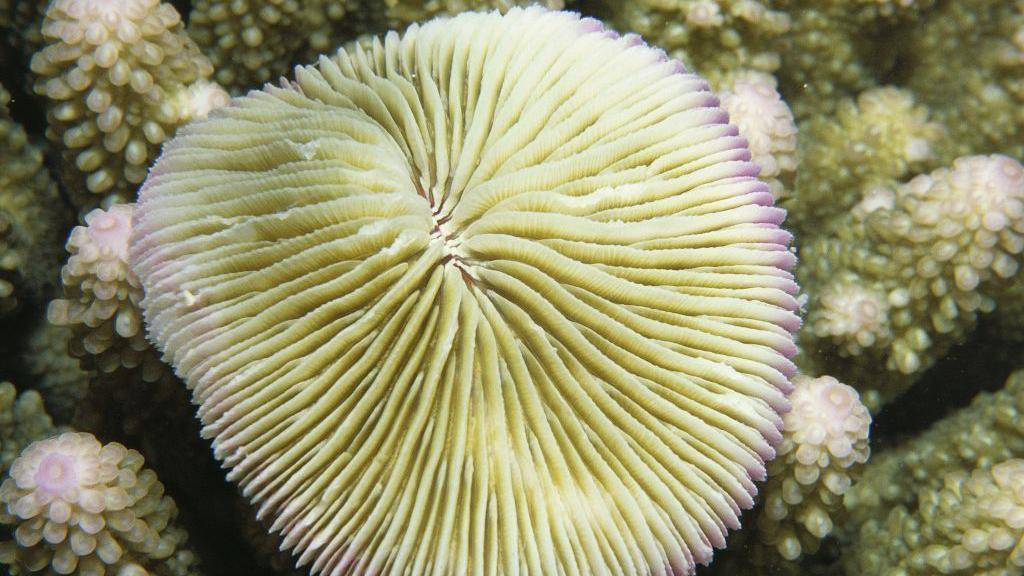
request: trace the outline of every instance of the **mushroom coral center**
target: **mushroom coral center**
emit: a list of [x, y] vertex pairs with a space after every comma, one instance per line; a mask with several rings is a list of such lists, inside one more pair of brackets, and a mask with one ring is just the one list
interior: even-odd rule
[[168, 144], [140, 193], [130, 248], [131, 266], [145, 289], [143, 307], [150, 337], [190, 388], [216, 455], [304, 565], [328, 574], [405, 573], [689, 573], [737, 526], [779, 438], [797, 319], [788, 236], [747, 148], [703, 80], [631, 36], [619, 37], [591, 19], [536, 8], [435, 20], [297, 68], [294, 80], [241, 97], [184, 129]]

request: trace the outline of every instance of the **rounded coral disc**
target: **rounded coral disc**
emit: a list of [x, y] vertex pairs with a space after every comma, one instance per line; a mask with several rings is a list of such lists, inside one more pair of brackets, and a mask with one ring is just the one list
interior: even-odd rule
[[409, 29], [296, 70], [296, 80], [248, 94], [185, 129], [167, 146], [140, 194], [129, 259], [145, 290], [144, 312], [151, 337], [191, 389], [216, 454], [302, 561], [327, 574], [426, 573], [686, 573], [709, 558], [747, 506], [779, 435], [797, 323], [788, 236], [747, 149], [703, 80], [631, 36], [621, 37], [571, 13], [518, 8], [506, 15], [471, 13]]

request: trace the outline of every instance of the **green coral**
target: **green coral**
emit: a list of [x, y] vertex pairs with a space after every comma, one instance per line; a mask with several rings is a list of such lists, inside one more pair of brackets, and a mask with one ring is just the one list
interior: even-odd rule
[[957, 471], [944, 477], [942, 489], [919, 491], [917, 509], [895, 508], [881, 521], [869, 522], [861, 529], [859, 553], [846, 559], [848, 573], [908, 576], [958, 575], [967, 576], [1007, 576], [1024, 571], [1024, 548], [1017, 545], [1024, 536], [1024, 459], [1002, 461], [991, 468], [978, 468], [971, 471]]
[[634, 2], [608, 2], [611, 23], [620, 29], [641, 34], [644, 38], [666, 50], [672, 57], [680, 60], [714, 82], [730, 72], [747, 69], [770, 73], [780, 69], [780, 57], [777, 51], [778, 40], [792, 27], [789, 13], [773, 8], [772, 3], [756, 0], [638, 0]]
[[[883, 187], [870, 190], [846, 216], [835, 221], [832, 233], [816, 236], [802, 246], [798, 273], [803, 289], [810, 294], [807, 329], [800, 335], [806, 368], [826, 366], [849, 381], [858, 382], [881, 398], [867, 400], [872, 407], [902, 391], [951, 346], [973, 330], [979, 314], [993, 311], [1000, 299], [1009, 299], [1010, 278], [1018, 272], [1024, 255], [1024, 167], [1004, 155], [962, 157], [950, 166], [919, 176], [894, 189]], [[880, 376], [878, 366], [887, 368]]]
[[1017, 0], [962, 0], [944, 3], [907, 37], [909, 46], [905, 56], [910, 72], [906, 82], [933, 111], [934, 116], [947, 126], [953, 137], [951, 155], [999, 152], [1021, 158], [1024, 154], [1024, 2]]
[[[845, 496], [844, 503], [852, 520], [845, 528], [844, 540], [852, 540], [861, 525], [884, 518], [890, 509], [899, 506], [914, 506], [919, 490], [936, 491], [941, 490], [943, 478], [954, 472], [990, 468], [1003, 461], [1024, 457], [1024, 369], [1012, 374], [998, 392], [979, 394], [970, 404], [937, 422], [924, 432], [896, 447], [875, 455], [865, 468], [860, 479]], [[868, 554], [870, 546], [864, 546]]]
[[339, 19], [346, 13], [344, 0], [334, 3], [318, 0], [303, 2], [296, 0], [195, 0], [189, 20], [189, 34], [209, 58], [216, 70], [215, 80], [234, 93], [256, 88], [285, 74], [292, 65], [296, 54], [305, 43], [305, 36], [295, 32], [309, 29], [309, 25], [319, 15], [324, 13], [327, 3], [337, 7]]
[[902, 180], [933, 165], [938, 154], [936, 150], [943, 145], [945, 134], [943, 126], [931, 120], [927, 108], [916, 103], [914, 95], [905, 89], [888, 86], [863, 91], [857, 98], [840, 100], [836, 112], [815, 114], [800, 124], [800, 169], [797, 174], [795, 193], [785, 204], [791, 214], [789, 223], [801, 232], [810, 232], [833, 219], [849, 212], [869, 188]]
[[79, 360], [70, 354], [69, 348], [73, 334], [70, 328], [54, 325], [44, 320], [36, 325], [29, 335], [23, 355], [24, 364], [35, 385], [44, 399], [48, 410], [58, 422], [69, 422], [87, 393], [89, 382], [93, 375], [80, 367]]

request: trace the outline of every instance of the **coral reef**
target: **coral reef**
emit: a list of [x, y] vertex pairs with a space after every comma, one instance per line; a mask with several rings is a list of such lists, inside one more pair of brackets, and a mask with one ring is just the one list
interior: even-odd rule
[[[1003, 155], [960, 157], [950, 166], [914, 178], [894, 188], [880, 187], [868, 191], [850, 213], [834, 221], [835, 233], [820, 235], [801, 247], [803, 263], [798, 272], [802, 287], [810, 293], [808, 328], [801, 336], [811, 366], [828, 363], [832, 371], [851, 381], [865, 381], [866, 374], [877, 374], [877, 364], [883, 364], [890, 372], [867, 387], [883, 401], [901, 392], [914, 378], [974, 328], [979, 314], [995, 311], [999, 301], [1013, 298], [1011, 290], [1024, 258], [1024, 169], [1019, 162]], [[844, 356], [844, 362], [836, 362], [830, 355]], [[867, 402], [877, 409], [879, 398]]]
[[127, 264], [133, 205], [120, 204], [105, 210], [97, 208], [84, 216], [85, 225], [75, 227], [67, 239], [67, 250], [70, 256], [60, 273], [65, 297], [50, 302], [46, 317], [52, 324], [70, 328], [73, 335], [70, 349], [73, 356], [83, 359], [83, 367], [105, 373], [112, 373], [123, 368], [138, 369], [143, 380], [152, 382], [160, 378], [166, 369], [144, 335], [140, 305], [143, 295], [141, 286]]
[[85, 398], [89, 382], [93, 377], [92, 372], [82, 369], [78, 359], [71, 355], [71, 342], [74, 336], [70, 328], [53, 324], [44, 319], [35, 326], [28, 338], [23, 356], [24, 365], [36, 389], [43, 396], [48, 411], [58, 422], [65, 423], [70, 422], [81, 402]]
[[780, 556], [791, 561], [799, 558], [802, 553], [817, 551], [821, 541], [833, 531], [835, 514], [842, 509], [842, 498], [851, 485], [858, 467], [868, 460], [868, 435], [871, 418], [854, 389], [829, 376], [815, 378], [799, 375], [793, 378], [794, 389], [790, 396], [792, 410], [784, 416], [783, 440], [777, 449], [777, 457], [768, 465], [769, 480], [763, 491], [763, 507], [758, 517], [759, 536], [764, 543], [775, 547]]
[[958, 155], [999, 152], [1021, 158], [1024, 154], [1024, 5], [1018, 0], [968, 0], [957, 2], [944, 2], [939, 9], [928, 15], [915, 34], [907, 35], [912, 66], [906, 83], [952, 133], [953, 152]]
[[[160, 145], [183, 123], [195, 117], [205, 107], [189, 101], [196, 94], [195, 83], [204, 83], [214, 71], [209, 61], [200, 54], [193, 41], [185, 35], [181, 19], [174, 7], [158, 0], [55, 0], [49, 7], [41, 29], [46, 46], [32, 58], [31, 69], [36, 76], [35, 91], [49, 101], [47, 137], [61, 145], [66, 168], [62, 172], [76, 205], [87, 208], [98, 205], [104, 196], [131, 201], [135, 187], [141, 182]], [[210, 98], [198, 90], [205, 102]]]
[[194, 554], [185, 547], [186, 533], [174, 524], [177, 509], [152, 470], [143, 469], [144, 460], [140, 454], [115, 443], [103, 445], [90, 434], [67, 432], [53, 438], [36, 442], [27, 447], [11, 465], [8, 478], [0, 486], [0, 524], [14, 527], [14, 541], [0, 542], [0, 563], [5, 564], [13, 576], [38, 572], [49, 567], [57, 574], [103, 574], [169, 576], [197, 575]]
[[[567, 574], [603, 554], [628, 572], [684, 541], [699, 560], [730, 537], [699, 576], [1019, 574], [1018, 476], [1024, 474], [1023, 377], [1024, 327], [1024, 0], [543, 0], [541, 6], [581, 11], [617, 31], [592, 31], [632, 56], [567, 48], [568, 38], [531, 29], [516, 38], [469, 34], [424, 62], [414, 58], [433, 37], [414, 23], [473, 10], [507, 11], [535, 2], [524, 0], [0, 0], [0, 343], [0, 465], [6, 468], [28, 444], [73, 428], [137, 449], [165, 482], [210, 574], [304, 574], [334, 529], [361, 539], [329, 559], [356, 571], [372, 561], [352, 551], [400, 549], [409, 566], [433, 566], [436, 538], [415, 546], [311, 518], [370, 517], [365, 508], [325, 509], [280, 495], [369, 486], [388, 465], [379, 447], [420, 441], [417, 448], [465, 428], [463, 457], [412, 460], [404, 477], [425, 478], [431, 461], [460, 495], [459, 470], [505, 474], [526, 490], [495, 495], [470, 524], [457, 515], [430, 526], [490, 526], [510, 508], [528, 512], [496, 533], [566, 535], [547, 546], [524, 547], [513, 572], [543, 572], [562, 558]], [[317, 262], [292, 269], [296, 282], [315, 281], [315, 269], [346, 275], [392, 259], [420, 243], [439, 244], [454, 278], [422, 283], [397, 308], [410, 319], [425, 293], [463, 294], [458, 307], [430, 308], [423, 322], [391, 321], [372, 295], [418, 269], [413, 259], [368, 274], [319, 310], [350, 310], [313, 339], [368, 329], [330, 360], [368, 370], [338, 398], [313, 400], [364, 415], [367, 429], [341, 426], [322, 451], [372, 467], [372, 475], [313, 486], [280, 478], [319, 467], [320, 460], [269, 456], [303, 426], [338, 426], [328, 411], [304, 418], [303, 377], [325, 386], [331, 374], [297, 374], [296, 345], [272, 355], [257, 342], [281, 342], [306, 326], [282, 307], [318, 318], [312, 300], [268, 298], [252, 310], [226, 299], [268, 289], [251, 278], [293, 266], [301, 248]], [[505, 322], [512, 340], [473, 340], [520, 351], [521, 363], [497, 362], [497, 382], [546, 382], [533, 403], [520, 400], [521, 385], [442, 398], [465, 401], [464, 419], [430, 419], [420, 434], [380, 439], [368, 431], [398, 414], [353, 403], [378, 381], [422, 363], [358, 364], [358, 358], [429, 326], [434, 335], [471, 317], [491, 327], [527, 292], [536, 306]], [[702, 205], [680, 205], [667, 184], [687, 171], [661, 172], [675, 161], [698, 171], [693, 185], [741, 185], [700, 162], [698, 148], [681, 145], [702, 113], [723, 122], [728, 113], [730, 145], [712, 156], [761, 179], [754, 204], [774, 203], [787, 210], [800, 293], [787, 276], [759, 285], [772, 265], [707, 260], [718, 243], [780, 259], [789, 237], [774, 236], [779, 217], [698, 231], [684, 248], [667, 236], [621, 238], [619, 228], [703, 222], [740, 208], [736, 199], [705, 193]], [[759, 421], [721, 453], [705, 427], [678, 440], [653, 420], [636, 419], [624, 444], [565, 424], [594, 417], [576, 399], [555, 406], [567, 382], [583, 381], [632, 415], [682, 401], [662, 379], [670, 372], [728, 397], [752, 373], [774, 386], [743, 388], [762, 403], [711, 401], [700, 427]], [[194, 229], [204, 238], [164, 256], [208, 255], [186, 271], [156, 260], [169, 306], [196, 308], [147, 335], [140, 306], [148, 291], [130, 269], [131, 202], [154, 167], [152, 183], [201, 192], [202, 201], [171, 203], [145, 231], [146, 243]], [[569, 532], [548, 507], [571, 497], [582, 510], [617, 510], [624, 497], [666, 487], [654, 501], [668, 503], [698, 482], [665, 464], [700, 455], [725, 467], [693, 472], [722, 498], [636, 510], [644, 522], [670, 530], [617, 545], [600, 531]], [[644, 296], [634, 285], [658, 286], [689, 306], [715, 297], [801, 306], [792, 412], [777, 416], [791, 363], [772, 364], [772, 349], [785, 335], [757, 316], [670, 314], [651, 301], [612, 307], [604, 296]], [[195, 143], [210, 112], [219, 126], [242, 118], [279, 146], [232, 174], [243, 179], [287, 152], [292, 163], [272, 189], [198, 175], [217, 159], [253, 148], [248, 138], [209, 134], [197, 153], [169, 140], [181, 131]], [[635, 74], [620, 88], [593, 73], [603, 53], [613, 69], [675, 57], [708, 79], [718, 100], [688, 84], [693, 117], [664, 132], [630, 127], [681, 121], [677, 101], [667, 97], [651, 110], [639, 105], [665, 88], [656, 73]], [[259, 522], [235, 511], [237, 498], [198, 432], [189, 385], [217, 452], [264, 510]], [[486, 442], [500, 436], [514, 410], [527, 433], [500, 453], [508, 467], [481, 466], [475, 425], [486, 422]], [[307, 140], [263, 113], [270, 97], [323, 118]], [[424, 381], [462, 382], [459, 362], [404, 379], [408, 411], [419, 405]], [[484, 191], [509, 221], [466, 224], [469, 203], [454, 197], [474, 189]], [[574, 484], [594, 461], [634, 483], [618, 492]], [[188, 324], [169, 350], [192, 350], [179, 381], [151, 343]], [[843, 457], [801, 435], [801, 429], [838, 434], [843, 415], [851, 423]], [[523, 104], [539, 97], [551, 110], [533, 132], [514, 128]], [[359, 204], [348, 175], [372, 168], [378, 201]], [[297, 569], [267, 527], [284, 531], [310, 562]], [[278, 323], [214, 355], [216, 347], [268, 316]], [[345, 47], [335, 73], [293, 72]], [[500, 296], [492, 308], [463, 313], [472, 288]], [[618, 162], [601, 167], [591, 151], [612, 140], [623, 148]], [[223, 227], [247, 234], [235, 253], [209, 238]], [[589, 516], [580, 523], [618, 534], [629, 518]], [[318, 167], [316, 194], [290, 201], [310, 165]], [[709, 326], [726, 326], [736, 343], [703, 348]], [[404, 499], [410, 518], [445, 518], [413, 504], [438, 499], [432, 494]], [[677, 534], [678, 511], [704, 510], [698, 528]], [[240, 408], [230, 407], [258, 376], [268, 391]], [[415, 189], [429, 210], [379, 201]], [[642, 266], [629, 265], [621, 244], [663, 257]], [[585, 82], [588, 101], [540, 95]], [[210, 211], [202, 206], [234, 185], [243, 197]], [[552, 460], [582, 443], [596, 450], [581, 461]], [[568, 317], [568, 302], [588, 307], [555, 334], [553, 318]], [[621, 204], [643, 193], [657, 195], [646, 211]], [[601, 224], [543, 220], [566, 211]], [[630, 381], [659, 400], [615, 392]], [[517, 175], [529, 167], [528, 193], [514, 197]], [[342, 495], [356, 503], [382, 497], [374, 490]], [[647, 187], [624, 187], [614, 178], [626, 171]], [[725, 293], [712, 282], [725, 268], [733, 282]], [[462, 357], [463, 337], [450, 335], [450, 356]], [[6, 545], [7, 558], [45, 556]], [[221, 273], [207, 285], [190, 274], [216, 269]], [[589, 372], [606, 355], [615, 374]], [[154, 230], [170, 213], [189, 221]], [[273, 426], [258, 418], [270, 413], [290, 415]], [[496, 539], [473, 543], [495, 551], [507, 543]], [[556, 359], [565, 370], [552, 376], [543, 367]], [[643, 152], [626, 152], [647, 136], [653, 140]], [[737, 532], [738, 508], [754, 503]], [[865, 407], [874, 419], [868, 453]], [[742, 243], [748, 228], [767, 241]], [[536, 243], [545, 255], [522, 261]], [[571, 165], [572, 183], [554, 181]], [[163, 146], [173, 163], [155, 164]], [[478, 556], [455, 548], [445, 558]], [[239, 367], [260, 354], [274, 360]], [[449, 77], [420, 73], [450, 67]], [[346, 129], [349, 141], [327, 145]], [[344, 252], [353, 241], [368, 252]], [[653, 472], [633, 479], [637, 465]], [[641, 462], [614, 459], [633, 452]]]
[[1022, 536], [1021, 510], [1024, 505], [1019, 499], [1024, 473], [1024, 407], [1024, 370], [1014, 373], [999, 392], [978, 396], [971, 405], [937, 423], [923, 434], [873, 459], [866, 468], [862, 479], [848, 493], [844, 502], [851, 519], [842, 538], [849, 549], [843, 556], [848, 573], [961, 574], [1004, 574], [1020, 572], [1022, 557], [1013, 549]]
[[11, 119], [8, 105], [12, 96], [0, 85], [0, 317], [18, 307], [19, 300], [42, 297], [46, 288], [52, 286], [56, 269], [53, 265], [57, 240], [68, 214], [60, 204], [57, 189], [43, 165], [43, 150], [30, 142], [23, 127]]
[[798, 162], [797, 149], [797, 132], [792, 113], [777, 91], [777, 82], [771, 75], [752, 71], [742, 71], [728, 75], [716, 88], [721, 101], [721, 105], [729, 114], [730, 123], [736, 125], [740, 134], [747, 139], [753, 160], [760, 168], [759, 177], [769, 184], [776, 201], [785, 199], [792, 189]]
[[641, 0], [620, 3], [609, 0], [607, 9], [612, 24], [620, 29], [635, 32], [667, 51], [670, 56], [683, 62], [714, 82], [726, 73], [746, 69], [772, 73], [780, 68], [780, 57], [775, 46], [776, 41], [790, 29], [791, 17], [788, 13], [772, 8], [771, 3], [757, 0]]
[[0, 382], [0, 472], [6, 473], [11, 464], [25, 446], [33, 442], [53, 435], [58, 431], [44, 407], [42, 397], [34, 389], [19, 393], [11, 382]]

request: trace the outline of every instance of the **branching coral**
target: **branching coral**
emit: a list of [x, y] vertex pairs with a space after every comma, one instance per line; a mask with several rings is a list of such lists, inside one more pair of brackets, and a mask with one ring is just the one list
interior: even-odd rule
[[1024, 568], [1024, 551], [1019, 544], [1024, 535], [1024, 460], [1014, 459], [1001, 462], [990, 468], [979, 468], [969, 472], [954, 472], [944, 477], [942, 490], [934, 491], [920, 490], [917, 511], [911, 512], [902, 507], [892, 510], [883, 522], [869, 522], [862, 528], [860, 536], [863, 553], [849, 558], [851, 573], [926, 575], [1000, 576], [1020, 573]]
[[437, 16], [449, 16], [472, 10], [483, 11], [497, 9], [504, 12], [515, 6], [523, 6], [531, 4], [539, 4], [551, 9], [560, 9], [564, 7], [564, 0], [427, 0], [382, 0], [386, 8], [385, 16], [389, 27], [400, 30], [412, 23], [424, 21]]
[[[1024, 371], [1018, 371], [1008, 378], [1003, 388], [997, 392], [980, 394], [970, 405], [939, 421], [926, 431], [904, 444], [874, 456], [865, 468], [862, 477], [845, 496], [845, 505], [854, 521], [847, 527], [854, 532], [864, 522], [885, 518], [889, 510], [899, 506], [913, 507], [918, 490], [936, 492], [941, 489], [943, 478], [952, 473], [991, 468], [1001, 461], [1024, 457]], [[858, 554], [872, 554], [870, 544], [858, 545]], [[848, 534], [846, 539], [850, 541], [855, 534]]]
[[56, 0], [49, 6], [42, 30], [47, 46], [32, 58], [31, 69], [37, 76], [35, 91], [49, 100], [47, 135], [64, 147], [66, 183], [75, 193], [72, 198], [79, 206], [96, 206], [104, 194], [130, 200], [161, 144], [181, 125], [203, 108], [190, 100], [214, 70], [185, 33], [180, 16], [170, 4], [162, 4], [157, 0]]
[[0, 473], [4, 474], [24, 447], [33, 442], [55, 434], [58, 430], [53, 424], [43, 405], [43, 400], [37, 391], [29, 390], [19, 394], [11, 382], [0, 382]]
[[12, 575], [35, 573], [48, 569], [59, 574], [112, 574], [142, 576], [182, 576], [194, 573], [194, 554], [184, 547], [186, 533], [173, 524], [178, 510], [152, 470], [144, 469], [142, 455], [115, 443], [103, 445], [90, 434], [64, 433], [59, 436], [32, 444], [11, 464], [10, 475], [0, 486], [0, 522], [14, 528], [14, 540], [0, 544], [0, 563], [7, 564]]
[[759, 536], [765, 544], [773, 545], [783, 559], [794, 560], [803, 553], [816, 551], [821, 540], [832, 532], [834, 525], [833, 518], [842, 507], [842, 498], [851, 484], [858, 467], [869, 457], [868, 436], [871, 418], [855, 390], [829, 376], [811, 378], [801, 375], [794, 378], [794, 389], [790, 396], [792, 410], [784, 416], [783, 440], [778, 449], [778, 457], [768, 465], [769, 480], [764, 492], [764, 504], [758, 519]]
[[719, 87], [721, 106], [729, 113], [730, 121], [738, 127], [740, 134], [746, 138], [751, 151], [753, 161], [760, 166], [759, 177], [768, 183], [777, 201], [786, 196], [792, 188], [797, 162], [797, 132], [792, 113], [777, 91], [777, 83], [771, 75], [750, 71], [742, 71], [727, 76]]
[[946, 2], [926, 19], [914, 34], [908, 36], [908, 53], [903, 57], [911, 63], [908, 85], [934, 110], [935, 116], [947, 126], [953, 135], [953, 152], [960, 155], [999, 152], [1021, 158], [1024, 154], [1024, 27], [1024, 3], [1018, 0], [963, 0], [956, 2]]
[[834, 219], [849, 212], [870, 189], [904, 179], [933, 164], [937, 156], [937, 149], [943, 146], [945, 132], [941, 125], [928, 118], [928, 109], [917, 104], [909, 91], [892, 87], [880, 87], [863, 92], [855, 99], [842, 100], [836, 112], [815, 115], [802, 124], [800, 135], [800, 169], [797, 175], [796, 191], [786, 205], [793, 214], [793, 225], [801, 232], [811, 232]]
[[692, 572], [738, 523], [780, 435], [796, 320], [790, 235], [777, 227], [782, 218], [741, 139], [703, 80], [631, 36], [619, 37], [592, 20], [536, 8], [437, 20], [297, 70], [295, 81], [255, 92], [182, 131], [167, 147], [140, 193], [129, 257], [147, 295], [142, 302], [151, 336], [191, 389], [216, 454], [305, 565], [341, 573], [502, 570], [507, 573]]
[[52, 324], [44, 320], [35, 327], [29, 336], [24, 354], [24, 363], [28, 372], [33, 378], [33, 383], [43, 396], [49, 412], [60, 422], [66, 423], [70, 421], [80, 403], [86, 394], [91, 373], [80, 368], [78, 359], [70, 355], [70, 345], [73, 334], [69, 328]]
[[[809, 361], [820, 361], [833, 350], [849, 356], [849, 366], [830, 360], [833, 370], [844, 370], [854, 375], [877, 373], [873, 363], [884, 362], [888, 370], [905, 375], [918, 374], [973, 328], [979, 313], [992, 311], [1008, 289], [1007, 280], [1018, 272], [1024, 252], [1024, 167], [1004, 155], [961, 157], [950, 167], [919, 176], [895, 189], [873, 189], [847, 217], [837, 220], [836, 234], [820, 237], [801, 248], [803, 263], [799, 271], [804, 285], [811, 292], [809, 324], [804, 342], [813, 337], [817, 343], [803, 346]], [[851, 310], [840, 310], [835, 299], [856, 300], [860, 305], [856, 322], [850, 322]], [[821, 343], [831, 341], [835, 347], [821, 348]], [[898, 390], [886, 390], [881, 394], [890, 396]]]
[[859, 481], [848, 492], [843, 502], [851, 520], [843, 528], [844, 561], [848, 574], [982, 574], [987, 575], [1020, 573], [1020, 553], [1014, 549], [1022, 534], [1020, 484], [1024, 477], [1024, 419], [1024, 370], [1011, 375], [1002, 389], [995, 393], [979, 395], [969, 406], [943, 419], [914, 439], [872, 458]]
[[11, 95], [0, 85], [0, 316], [18, 307], [19, 299], [43, 296], [46, 287], [51, 286], [56, 270], [53, 263], [59, 241], [59, 231], [67, 216], [58, 196], [57, 189], [45, 169], [42, 149], [30, 143], [27, 134], [21, 126], [10, 119], [7, 107]]
[[95, 209], [85, 216], [85, 225], [75, 227], [68, 238], [67, 249], [70, 256], [61, 273], [64, 297], [50, 303], [47, 316], [50, 322], [58, 326], [68, 327], [72, 330], [71, 351], [73, 355], [83, 359], [83, 367], [109, 374], [123, 368], [139, 369], [143, 379], [152, 383], [165, 375], [165, 368], [145, 337], [140, 303], [143, 297], [141, 285], [128, 267], [128, 247], [134, 205], [114, 205], [109, 210]]
[[346, 12], [346, 1], [313, 0], [308, 2], [297, 0], [196, 0], [189, 18], [189, 34], [209, 57], [216, 70], [215, 80], [233, 92], [243, 92], [280, 77], [290, 68], [296, 55], [305, 42], [305, 35], [298, 31], [308, 30], [318, 12], [325, 11], [327, 5], [337, 6], [340, 19]]
[[648, 40], [664, 49], [673, 57], [682, 61], [713, 80], [718, 80], [727, 73], [747, 69], [771, 73], [779, 68], [780, 60], [774, 46], [780, 36], [790, 29], [790, 16], [785, 12], [773, 9], [770, 3], [757, 0], [638, 0], [624, 3], [608, 2], [611, 10], [611, 22], [622, 29], [638, 33]]

